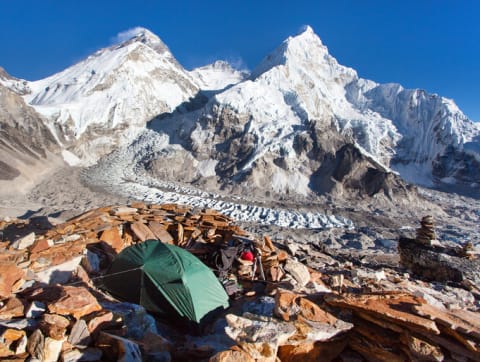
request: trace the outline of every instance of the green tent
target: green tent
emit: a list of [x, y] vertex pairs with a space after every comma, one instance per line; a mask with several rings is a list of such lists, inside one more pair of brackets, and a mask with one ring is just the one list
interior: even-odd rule
[[192, 321], [199, 323], [205, 315], [219, 307], [228, 307], [228, 297], [223, 287], [210, 269], [191, 253], [179, 247], [163, 243], [157, 240], [148, 240], [126, 248], [116, 256], [103, 280], [104, 287], [113, 295], [121, 300], [142, 305], [149, 311], [170, 319], [174, 316], [184, 317]]

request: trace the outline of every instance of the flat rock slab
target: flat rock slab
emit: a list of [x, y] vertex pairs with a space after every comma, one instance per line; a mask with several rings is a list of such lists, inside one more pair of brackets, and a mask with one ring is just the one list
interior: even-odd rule
[[83, 316], [102, 309], [102, 308], [93, 295], [84, 287], [65, 286], [63, 289], [64, 295], [58, 300], [49, 304], [48, 305], [48, 310], [52, 313], [56, 313], [62, 315], [71, 315], [77, 320]]
[[413, 308], [426, 303], [423, 299], [407, 294], [401, 294], [383, 294], [361, 295], [330, 295], [324, 298], [329, 305], [350, 309], [356, 311], [365, 313], [377, 319], [393, 323], [407, 328], [414, 331], [433, 334], [441, 334], [435, 322], [429, 319], [414, 314]]

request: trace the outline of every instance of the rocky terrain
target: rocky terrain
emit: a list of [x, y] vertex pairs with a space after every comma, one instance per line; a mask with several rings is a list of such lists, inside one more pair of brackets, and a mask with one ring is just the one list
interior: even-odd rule
[[[479, 360], [479, 273], [477, 256], [480, 243], [480, 127], [462, 114], [453, 101], [421, 90], [407, 90], [397, 84], [380, 84], [360, 78], [354, 70], [339, 64], [310, 27], [287, 39], [251, 72], [236, 70], [223, 60], [188, 72], [158, 37], [142, 27], [130, 40], [102, 49], [64, 71], [35, 82], [13, 78], [0, 68], [0, 352], [1, 360], [57, 361], [119, 360], [132, 361], [205, 360], [218, 361], [255, 360], [263, 361], [324, 360], [351, 361], [407, 360], [460, 361]], [[239, 289], [231, 295], [230, 306], [198, 334], [152, 317], [143, 307], [115, 300], [102, 289], [99, 282], [114, 257], [125, 248], [152, 238], [188, 249], [217, 272], [208, 256], [234, 242], [255, 246], [254, 264], [236, 257], [229, 277]]]
[[[126, 206], [119, 205], [90, 210], [58, 225], [52, 225], [47, 217], [36, 217], [28, 221], [6, 218], [0, 225], [3, 238], [0, 269], [0, 355], [3, 360], [76, 361], [170, 361], [234, 361], [241, 359], [252, 361], [287, 361], [302, 360], [371, 361], [390, 360], [475, 361], [480, 357], [479, 282], [480, 263], [471, 249], [442, 247], [432, 240], [435, 225], [432, 217], [423, 220], [416, 239], [400, 242], [397, 255], [347, 259], [316, 246], [251, 234], [236, 226], [232, 219], [211, 209], [197, 210], [173, 204], [153, 205], [136, 202]], [[211, 255], [234, 241], [254, 247], [256, 258], [248, 262], [238, 255], [228, 272], [228, 280], [236, 285], [229, 307], [195, 333], [149, 315], [143, 307], [115, 300], [101, 289], [101, 279], [112, 259], [125, 248], [152, 238], [183, 247], [196, 255], [214, 270], [219, 270]], [[423, 273], [429, 265], [436, 269], [434, 274]], [[459, 275], [458, 279], [444, 277], [450, 271]], [[418, 244], [412, 251], [402, 243]]]

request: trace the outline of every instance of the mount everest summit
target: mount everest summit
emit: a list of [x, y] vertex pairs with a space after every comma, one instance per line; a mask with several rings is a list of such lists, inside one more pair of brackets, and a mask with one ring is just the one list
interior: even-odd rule
[[[97, 165], [91, 169], [99, 179], [102, 170], [114, 170], [124, 178], [141, 175], [159, 180], [188, 183], [209, 190], [223, 190], [230, 193], [290, 197], [310, 197], [321, 194], [348, 195], [381, 195], [406, 194], [408, 186], [402, 181], [480, 195], [480, 127], [468, 119], [451, 100], [419, 90], [407, 90], [397, 84], [380, 84], [360, 78], [355, 71], [338, 63], [311, 28], [307, 27], [303, 32], [287, 39], [250, 73], [236, 70], [222, 61], [189, 71], [182, 67], [164, 43], [147, 29], [141, 29], [129, 40], [98, 51], [84, 60], [61, 72], [35, 82], [17, 80], [0, 72], [1, 95], [6, 89], [27, 104], [20, 105], [36, 116], [36, 124], [56, 146], [48, 144], [43, 148], [55, 150], [70, 164]], [[1, 107], [2, 131], [5, 120]], [[105, 178], [109, 178], [109, 172], [103, 172]]]

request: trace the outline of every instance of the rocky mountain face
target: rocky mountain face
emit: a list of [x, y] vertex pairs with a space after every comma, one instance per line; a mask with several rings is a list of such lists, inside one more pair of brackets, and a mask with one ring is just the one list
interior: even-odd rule
[[[24, 83], [14, 78], [9, 77], [6, 73], [1, 73], [2, 80], [0, 87], [0, 185], [12, 180], [16, 179], [15, 183], [10, 183], [8, 188], [2, 187], [2, 192], [12, 193], [12, 188], [19, 188], [23, 185], [33, 184], [46, 171], [54, 164], [64, 162], [59, 155], [60, 149], [57, 140], [46, 125], [44, 120], [32, 107], [27, 105], [17, 92], [23, 93], [28, 89]], [[10, 85], [7, 89], [3, 84]]]
[[[311, 29], [307, 28], [303, 33], [288, 39], [259, 65], [248, 79], [214, 95], [204, 107], [190, 112], [176, 112], [168, 117], [156, 120], [149, 125], [153, 130], [167, 136], [171, 145], [181, 145], [148, 157], [137, 155], [143, 162], [148, 159], [147, 168], [160, 178], [167, 178], [172, 171], [177, 180], [215, 185], [235, 192], [303, 196], [328, 193], [343, 197], [381, 194], [390, 197], [398, 192], [403, 197], [407, 194], [405, 185], [397, 175], [411, 182], [430, 186], [448, 183], [478, 192], [478, 154], [475, 150], [478, 145], [479, 127], [464, 116], [452, 101], [417, 90], [405, 90], [398, 84], [381, 85], [359, 78], [354, 70], [338, 64]], [[179, 159], [189, 159], [188, 164]]]

